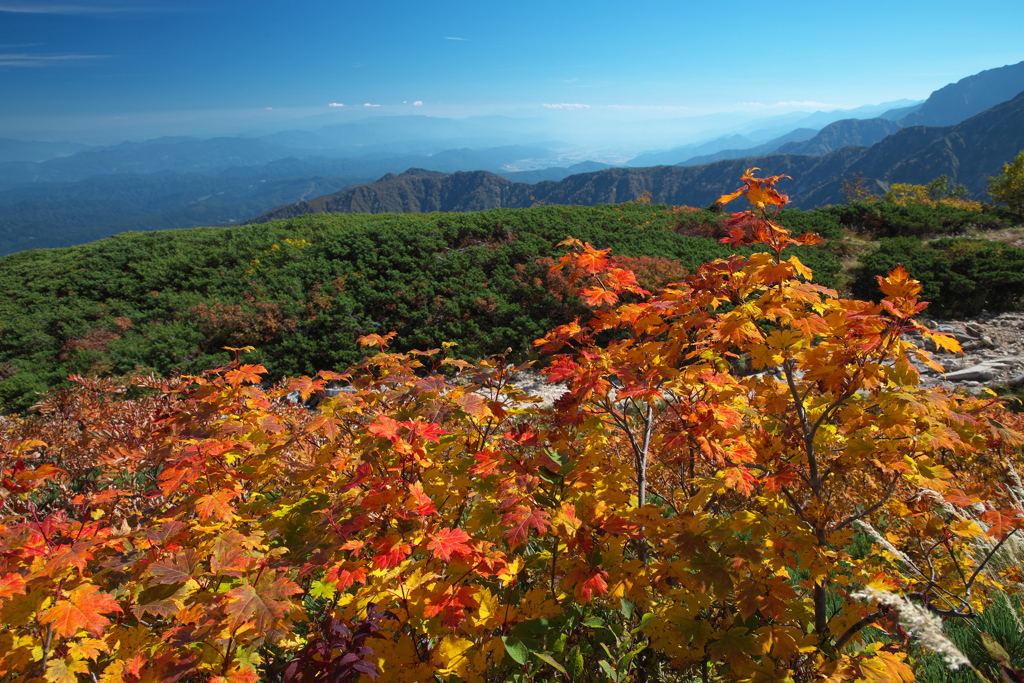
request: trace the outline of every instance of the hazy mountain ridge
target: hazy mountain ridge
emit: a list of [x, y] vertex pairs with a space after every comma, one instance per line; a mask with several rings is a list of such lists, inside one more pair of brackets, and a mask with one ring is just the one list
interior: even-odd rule
[[788, 142], [777, 147], [774, 151], [780, 153], [823, 155], [845, 146], [870, 146], [901, 129], [901, 124], [882, 118], [874, 119], [853, 119], [841, 120], [828, 125], [811, 138], [803, 141]]
[[[880, 186], [912, 176], [922, 183], [943, 172], [980, 194], [985, 178], [998, 170], [998, 150], [982, 158], [961, 140], [976, 134], [961, 131], [951, 137], [935, 128], [908, 134], [892, 144], [908, 157], [865, 149], [916, 115], [937, 117], [947, 110], [962, 112], [988, 101], [1017, 82], [1024, 91], [1024, 62], [971, 76], [934, 92], [925, 103], [892, 102], [839, 112], [794, 113], [760, 120], [761, 128], [746, 123], [715, 139], [637, 156], [633, 159], [712, 167], [683, 176], [648, 169], [581, 183], [574, 176], [609, 168], [596, 161], [579, 162], [580, 154], [561, 143], [522, 144], [550, 134], [540, 120], [482, 116], [463, 120], [419, 116], [366, 118], [307, 131], [296, 130], [245, 137], [200, 139], [174, 136], [97, 148], [43, 161], [0, 161], [0, 254], [32, 247], [69, 246], [127, 229], [149, 230], [235, 223], [300, 201], [317, 211], [323, 202], [308, 202], [408, 168], [443, 172], [489, 171], [519, 185], [533, 186], [532, 194], [540, 201], [588, 204], [629, 200], [651, 187], [659, 201], [705, 205], [738, 176], [735, 167], [778, 163], [785, 169], [771, 172], [802, 174], [795, 198], [804, 205], [836, 201], [843, 164], [853, 165]], [[490, 206], [530, 206], [521, 188], [510, 188], [485, 175], [453, 181], [400, 180], [376, 189], [377, 194], [333, 201], [345, 211], [465, 210]], [[484, 149], [443, 146], [492, 134], [510, 143]], [[714, 117], [701, 116], [679, 121], [680, 131], [708, 127]], [[847, 145], [863, 146], [832, 158], [813, 161], [813, 155], [826, 156]], [[64, 142], [35, 150], [48, 155], [68, 151]], [[1015, 145], [1016, 134], [1009, 130], [1000, 144]], [[722, 122], [738, 125], [735, 114], [723, 115]], [[744, 159], [740, 164], [713, 165], [726, 159]], [[310, 123], [337, 121], [337, 117], [325, 115]], [[647, 132], [668, 130], [664, 120]], [[685, 182], [696, 182], [695, 188], [676, 187]]]
[[[746, 133], [721, 136], [705, 142], [681, 146], [666, 150], [645, 153], [637, 156], [627, 163], [631, 166], [674, 165], [696, 165], [719, 160], [772, 153], [781, 145], [788, 142], [807, 140], [822, 128], [839, 120], [855, 119], [860, 120], [889, 115], [895, 111], [913, 111], [924, 103], [910, 100], [901, 100], [876, 105], [868, 105], [846, 110], [818, 111], [811, 114], [796, 114], [780, 118], [788, 120], [785, 125], [754, 130]], [[905, 105], [893, 110], [892, 105]]]
[[25, 141], [0, 138], [0, 163], [17, 162], [39, 162], [58, 157], [66, 156], [86, 150], [91, 146], [81, 143], [61, 142]]
[[1016, 64], [986, 70], [947, 85], [932, 93], [920, 108], [901, 119], [903, 126], [925, 125], [930, 126], [948, 126], [965, 120], [1012, 98], [1024, 90], [1024, 61]]
[[[38, 182], [0, 191], [0, 255], [28, 248], [67, 246], [102, 238], [123, 230], [153, 230], [236, 223], [275, 207], [335, 192], [347, 186], [368, 182], [384, 174], [422, 166], [446, 172], [475, 167], [499, 171], [514, 161], [550, 154], [547, 149], [521, 146], [509, 146], [486, 150], [450, 150], [431, 156], [412, 156], [376, 159], [296, 158], [291, 156], [262, 164], [184, 172], [166, 170], [150, 173], [127, 173], [96, 175], [72, 182]], [[161, 152], [175, 145], [193, 146], [197, 141], [163, 140], [147, 146], [133, 143], [121, 152], [140, 155], [142, 164], [154, 150]], [[214, 141], [211, 158], [218, 157], [219, 141]], [[559, 180], [570, 173], [566, 170], [554, 172]]]
[[585, 161], [566, 167], [552, 167], [528, 171], [500, 172], [499, 175], [515, 182], [530, 183], [536, 183], [544, 181], [557, 181], [576, 174], [602, 170], [612, 167], [608, 164], [591, 161]]
[[[902, 127], [919, 125], [944, 126], [956, 124], [1012, 98], [1024, 90], [1024, 62], [991, 69], [950, 84], [934, 92], [923, 102], [884, 111], [873, 118], [851, 117], [833, 121], [821, 128], [817, 135], [798, 139], [782, 137], [762, 144], [744, 148], [723, 150], [709, 154], [687, 157], [675, 162], [669, 161], [667, 157], [684, 148], [659, 155], [659, 162], [691, 165], [709, 163], [720, 159], [757, 156], [773, 153], [787, 153], [823, 155], [847, 145], [871, 146]], [[870, 110], [861, 108], [848, 113], [863, 113]], [[808, 117], [805, 122], [810, 123], [814, 117]]]
[[595, 205], [620, 203], [650, 192], [655, 203], [707, 206], [734, 184], [745, 169], [755, 165], [774, 175], [783, 173], [795, 179], [782, 186], [793, 198], [795, 207], [807, 208], [841, 201], [842, 178], [858, 172], [884, 190], [891, 182], [926, 183], [942, 173], [979, 196], [985, 191], [988, 177], [999, 172], [1001, 166], [1024, 147], [1024, 92], [1017, 97], [954, 126], [938, 127], [917, 126], [901, 129], [871, 146], [846, 146], [823, 155], [779, 154], [720, 161], [700, 166], [661, 166], [646, 168], [615, 168], [570, 176], [561, 181], [528, 185], [514, 183], [484, 172], [445, 175], [414, 170], [297, 205], [280, 207], [250, 221], [261, 222], [313, 212], [372, 213], [422, 211], [454, 211], [527, 207], [534, 203]]
[[701, 165], [721, 160], [749, 157], [773, 153], [782, 145], [792, 142], [799, 142], [813, 138], [819, 131], [809, 128], [799, 128], [794, 131], [752, 148], [744, 149], [732, 149], [722, 150], [713, 154], [689, 158], [677, 164], [689, 166]]

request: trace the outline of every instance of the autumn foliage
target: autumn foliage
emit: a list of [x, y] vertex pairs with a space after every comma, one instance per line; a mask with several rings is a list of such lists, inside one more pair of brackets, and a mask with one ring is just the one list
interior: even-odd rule
[[[772, 218], [785, 201], [771, 179], [747, 172], [742, 189], [754, 210], [729, 217], [729, 245], [762, 245], [766, 251], [715, 261], [651, 294], [606, 251], [571, 239], [557, 276], [578, 284], [593, 316], [551, 330], [536, 346], [549, 356], [545, 374], [568, 391], [549, 408], [512, 386], [515, 371], [498, 358], [473, 364], [447, 357], [447, 349], [390, 353], [390, 335], [368, 335], [360, 343], [379, 352], [354, 368], [262, 386], [263, 367], [237, 361], [199, 376], [124, 384], [77, 378], [74, 390], [46, 396], [34, 417], [7, 420], [0, 438], [0, 681], [133, 683], [295, 681], [912, 681], [911, 636], [892, 603], [869, 595], [898, 595], [944, 618], [966, 617], [985, 607], [987, 590], [1013, 583], [994, 569], [996, 554], [1024, 523], [1012, 493], [1022, 440], [1013, 418], [994, 399], [922, 388], [917, 367], [936, 362], [902, 335], [916, 329], [941, 348], [956, 350], [956, 341], [920, 327], [919, 285], [900, 267], [879, 283], [886, 297], [878, 304], [840, 298], [786, 250], [817, 238], [791, 235]], [[321, 398], [332, 385], [346, 388], [311, 410], [284, 397]]]

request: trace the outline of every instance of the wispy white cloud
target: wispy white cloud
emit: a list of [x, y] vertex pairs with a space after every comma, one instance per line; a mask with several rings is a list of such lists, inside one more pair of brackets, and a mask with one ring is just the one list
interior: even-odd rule
[[803, 108], [834, 109], [841, 108], [841, 105], [811, 101], [786, 101], [782, 102], [769, 103], [755, 102], [741, 102], [737, 105], [743, 107], [762, 108], [789, 108], [798, 107]]
[[468, 39], [459, 37], [445, 36], [444, 38], [445, 40], [460, 41], [468, 41]]
[[678, 105], [634, 105], [612, 104], [610, 105], [602, 105], [603, 108], [633, 110], [646, 110], [669, 111], [686, 111], [691, 109], [690, 107]]
[[414, 101], [413, 104], [415, 106], [423, 106], [423, 101], [417, 100], [418, 101]]
[[382, 106], [379, 104], [365, 103], [361, 106], [366, 107], [368, 107], [373, 108]]
[[343, 103], [333, 102], [327, 105], [327, 106], [332, 107], [342, 107], [346, 106]]
[[68, 54], [64, 55], [20, 53], [0, 53], [0, 67], [37, 67], [56, 66], [68, 63], [106, 59], [108, 55], [88, 55]]
[[49, 14], [83, 15], [88, 14], [104, 14], [134, 12], [155, 12], [174, 11], [164, 7], [134, 3], [116, 2], [93, 2], [59, 3], [34, 0], [29, 2], [12, 0], [0, 0], [0, 13]]
[[585, 109], [590, 108], [590, 104], [574, 103], [545, 103], [541, 105], [546, 108], [555, 109]]

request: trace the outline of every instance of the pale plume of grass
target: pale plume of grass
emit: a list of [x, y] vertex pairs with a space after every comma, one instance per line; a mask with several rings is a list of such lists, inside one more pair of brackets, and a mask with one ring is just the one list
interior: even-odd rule
[[875, 602], [895, 610], [899, 614], [900, 623], [907, 632], [911, 634], [921, 646], [941, 656], [949, 670], [956, 671], [962, 666], [973, 668], [970, 662], [943, 632], [941, 619], [923, 607], [915, 604], [902, 595], [869, 587], [864, 588], [851, 594], [853, 598], [870, 602]]
[[[941, 507], [946, 513], [960, 521], [974, 523], [985, 533], [972, 537], [971, 541], [975, 549], [974, 556], [978, 562], [983, 562], [981, 573], [997, 584], [1006, 580], [1000, 575], [999, 569], [1009, 566], [1024, 564], [1024, 538], [1017, 536], [1007, 537], [1001, 544], [987, 534], [989, 527], [979, 516], [985, 509], [983, 505], [957, 507], [946, 501], [943, 495], [931, 489], [923, 488], [919, 493], [919, 497], [930, 499]], [[1009, 481], [1006, 490], [1017, 509], [1024, 509], [1024, 483], [1011, 463], [1007, 463], [1007, 468]], [[1014, 607], [1004, 591], [998, 591], [1005, 601], [1009, 611], [1018, 628], [1024, 633], [1024, 621], [1018, 608]]]
[[1015, 506], [1019, 509], [1024, 509], [1024, 483], [1012, 463], [1007, 463], [1009, 477], [1012, 482], [1012, 486], [1009, 486], [1007, 490], [1014, 502]]
[[918, 574], [923, 577], [923, 573], [919, 570], [913, 561], [902, 551], [894, 545], [880, 532], [867, 521], [861, 519], [854, 522], [877, 543], [881, 547]]

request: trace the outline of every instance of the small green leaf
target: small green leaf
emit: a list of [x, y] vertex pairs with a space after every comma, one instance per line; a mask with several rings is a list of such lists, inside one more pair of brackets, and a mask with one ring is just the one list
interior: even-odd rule
[[530, 651], [526, 644], [521, 640], [512, 636], [504, 636], [501, 638], [505, 648], [506, 654], [518, 664], [524, 664], [529, 660]]
[[552, 657], [549, 654], [541, 652], [534, 652], [532, 654], [565, 675], [569, 675], [566, 669]]
[[651, 623], [656, 616], [652, 613], [645, 613], [641, 618], [639, 625], [630, 631], [630, 635], [634, 635], [638, 633], [644, 628]]
[[554, 619], [538, 618], [518, 623], [512, 630], [512, 634], [517, 637], [524, 640], [530, 640], [537, 636], [546, 635], [554, 629], [558, 631], [560, 624]]
[[628, 619], [632, 617], [634, 610], [634, 605], [628, 600], [624, 598], [620, 599], [621, 610], [622, 614]]
[[552, 472], [546, 467], [539, 467], [538, 470], [538, 474], [540, 478], [549, 483], [558, 483], [561, 477], [558, 475]]
[[591, 616], [584, 619], [583, 624], [585, 626], [593, 628], [601, 628], [605, 626], [605, 621], [598, 617]]
[[554, 507], [554, 504], [550, 497], [544, 494], [540, 493], [534, 493], [534, 498], [537, 503], [545, 507]]
[[573, 681], [577, 681], [582, 677], [584, 668], [584, 660], [580, 649], [577, 645], [572, 651], [570, 658], [571, 678]]
[[627, 670], [635, 657], [641, 652], [647, 648], [648, 644], [647, 643], [643, 643], [629, 652], [619, 660], [619, 668], [623, 670]]
[[598, 662], [599, 665], [605, 672], [609, 678], [611, 680], [616, 683], [620, 680], [618, 674], [605, 659]]
[[567, 633], [563, 632], [557, 637], [552, 646], [552, 650], [557, 653], [562, 653], [564, 652], [568, 637]]
[[550, 448], [545, 448], [545, 454], [549, 457], [556, 463], [559, 465], [563, 465], [567, 462], [568, 454], [564, 453], [561, 453]]

